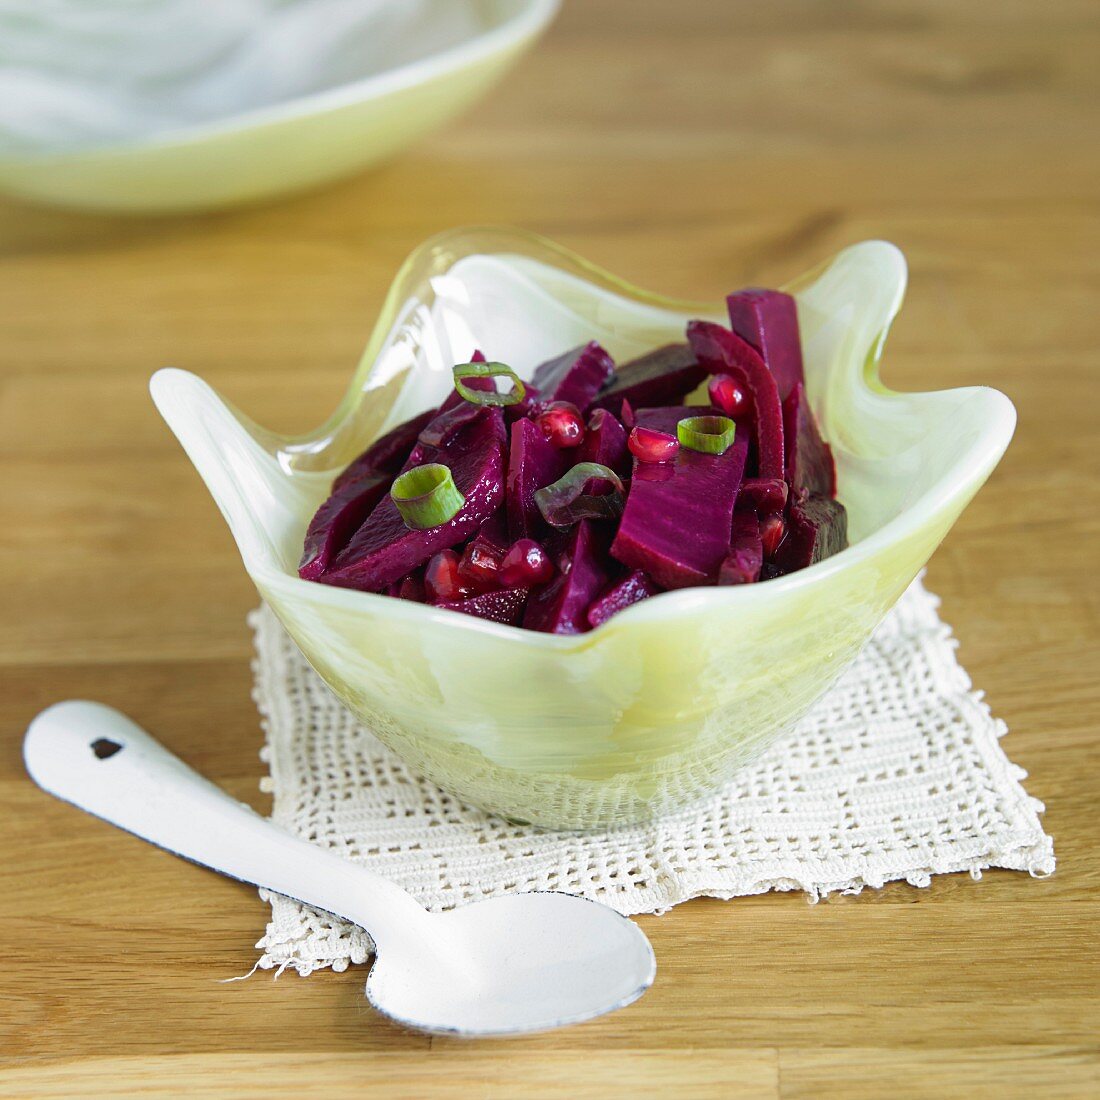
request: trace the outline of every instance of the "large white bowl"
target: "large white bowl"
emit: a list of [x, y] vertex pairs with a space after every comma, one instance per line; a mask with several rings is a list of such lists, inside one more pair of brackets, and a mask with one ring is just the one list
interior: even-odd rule
[[420, 247], [398, 275], [348, 393], [330, 421], [305, 437], [286, 438], [264, 431], [231, 409], [200, 379], [179, 370], [162, 371], [153, 378], [153, 397], [222, 509], [253, 581], [319, 674], [342, 700], [415, 768], [462, 798], [510, 817], [543, 825], [588, 828], [641, 819], [710, 791], [775, 741], [830, 686], [902, 593], [998, 461], [1014, 431], [1015, 411], [1005, 396], [986, 387], [901, 395], [880, 385], [877, 368], [886, 333], [903, 297], [906, 275], [903, 257], [893, 245], [872, 241], [851, 247], [788, 286], [797, 301], [809, 398], [837, 459], [840, 497], [849, 510], [851, 548], [789, 576], [754, 585], [682, 589], [643, 601], [582, 636], [540, 634], [410, 602], [299, 580], [296, 571], [306, 524], [338, 471], [383, 430], [442, 400], [451, 387], [451, 366], [478, 348], [528, 378], [538, 362], [594, 337], [621, 362], [682, 335], [687, 317], [721, 317], [721, 306], [673, 302], [628, 286], [544, 240], [508, 231], [465, 230], [443, 235]]
[[67, 152], [0, 158], [0, 190], [51, 204], [133, 213], [177, 212], [237, 204], [304, 189], [386, 160], [467, 107], [494, 84], [548, 25], [557, 10], [560, 0], [443, 0], [473, 6], [487, 29], [469, 40], [422, 59], [332, 89], [144, 139]]

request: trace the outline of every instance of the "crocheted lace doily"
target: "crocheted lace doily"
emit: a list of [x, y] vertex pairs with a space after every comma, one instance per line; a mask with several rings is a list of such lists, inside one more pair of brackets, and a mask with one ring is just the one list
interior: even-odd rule
[[[1007, 728], [991, 714], [955, 657], [956, 642], [937, 614], [938, 601], [916, 581], [835, 687], [794, 730], [719, 795], [660, 821], [599, 834], [549, 833], [515, 825], [463, 804], [412, 772], [353, 718], [315, 674], [266, 606], [252, 614], [256, 649], [254, 694], [268, 739], [262, 755], [271, 772], [261, 785], [274, 794], [273, 818], [280, 825], [398, 882], [432, 910], [510, 892], [549, 889], [596, 898], [624, 914], [655, 913], [697, 896], [728, 898], [774, 890], [803, 890], [815, 900], [833, 891], [855, 892], [896, 879], [926, 887], [934, 874], [1000, 867], [1044, 876], [1054, 870], [1053, 844], [1040, 825], [1041, 803], [1027, 795], [1019, 782], [1027, 774], [1008, 760], [998, 741]], [[309, 972], [320, 967], [343, 968], [369, 958], [373, 944], [362, 930], [279, 895], [260, 891], [273, 908], [258, 966]]]

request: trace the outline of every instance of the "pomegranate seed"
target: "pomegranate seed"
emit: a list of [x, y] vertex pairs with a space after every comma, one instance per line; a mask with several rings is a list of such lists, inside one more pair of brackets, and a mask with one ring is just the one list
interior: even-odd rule
[[584, 441], [585, 425], [577, 406], [567, 402], [556, 401], [549, 404], [536, 418], [536, 422], [550, 442], [559, 449], [566, 449], [578, 446]]
[[483, 542], [475, 541], [467, 546], [458, 564], [458, 575], [461, 582], [480, 591], [485, 591], [496, 586], [503, 554]]
[[529, 539], [519, 539], [511, 547], [501, 563], [499, 579], [507, 587], [512, 588], [538, 585], [546, 582], [554, 575], [554, 567], [549, 557], [539, 543]]
[[748, 412], [752, 404], [750, 394], [729, 374], [719, 374], [712, 377], [708, 384], [708, 394], [713, 405], [730, 418], [737, 418]]
[[786, 528], [782, 516], [777, 513], [765, 517], [760, 523], [760, 536], [765, 558], [771, 558], [780, 544], [786, 532]]
[[401, 581], [397, 594], [399, 598], [420, 603], [425, 602], [425, 590], [423, 578], [416, 573], [410, 573]]
[[636, 425], [632, 430], [628, 439], [628, 448], [639, 461], [645, 463], [663, 463], [671, 460], [679, 450], [680, 443], [673, 435]]
[[426, 567], [424, 579], [425, 592], [430, 602], [440, 602], [457, 600], [471, 594], [471, 589], [461, 581], [458, 569], [459, 565], [459, 558], [455, 551], [448, 549], [439, 552], [430, 559]]

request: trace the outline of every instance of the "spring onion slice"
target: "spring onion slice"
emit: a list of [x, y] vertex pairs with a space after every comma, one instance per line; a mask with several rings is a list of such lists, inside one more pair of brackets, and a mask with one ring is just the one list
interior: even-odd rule
[[455, 484], [451, 471], [445, 464], [429, 463], [411, 469], [403, 473], [394, 481], [390, 494], [407, 527], [416, 530], [437, 527], [451, 520], [463, 507], [466, 500]]
[[[523, 400], [526, 391], [523, 383], [509, 366], [498, 362], [471, 362], [457, 365], [453, 369], [453, 377], [456, 390], [467, 401], [476, 405], [508, 406], [517, 404]], [[477, 390], [467, 387], [464, 383], [464, 379], [481, 379], [484, 378], [492, 379], [507, 378], [512, 381], [512, 389], [505, 393], [498, 393], [494, 387], [488, 390]]]
[[[534, 495], [534, 500], [546, 522], [557, 528], [569, 527], [584, 519], [614, 519], [621, 515], [624, 505], [624, 485], [618, 475], [607, 466], [593, 462], [582, 462], [575, 465], [559, 480], [537, 491]], [[610, 492], [601, 493], [585, 493], [588, 483], [594, 480], [605, 482], [611, 486]]]
[[680, 420], [677, 425], [677, 436], [682, 446], [688, 449], [708, 454], [721, 455], [733, 444], [736, 432], [736, 423], [728, 417], [716, 415], [703, 415]]

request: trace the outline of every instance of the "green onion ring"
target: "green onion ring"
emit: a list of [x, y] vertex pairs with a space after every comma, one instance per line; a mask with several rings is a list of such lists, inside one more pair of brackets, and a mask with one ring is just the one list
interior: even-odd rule
[[[456, 365], [453, 369], [454, 387], [465, 400], [475, 405], [508, 406], [517, 404], [523, 400], [526, 391], [523, 383], [509, 366], [498, 362], [472, 362]], [[470, 378], [509, 378], [513, 385], [508, 393], [499, 393], [494, 389], [490, 391], [472, 390], [463, 384], [464, 380]]]
[[[534, 500], [546, 522], [557, 528], [569, 527], [583, 519], [614, 519], [621, 515], [624, 505], [624, 485], [618, 475], [607, 466], [593, 462], [582, 462], [575, 465], [559, 480], [537, 491], [534, 495]], [[585, 487], [590, 480], [606, 481], [612, 486], [611, 492], [602, 494], [585, 493]]]
[[390, 496], [408, 528], [416, 530], [437, 527], [451, 520], [463, 507], [466, 500], [455, 484], [451, 471], [447, 466], [439, 463], [428, 463], [408, 470], [395, 479], [390, 491]]
[[677, 425], [677, 436], [682, 446], [688, 449], [708, 454], [721, 455], [733, 444], [736, 432], [736, 423], [728, 417], [716, 415], [703, 415], [680, 420]]

